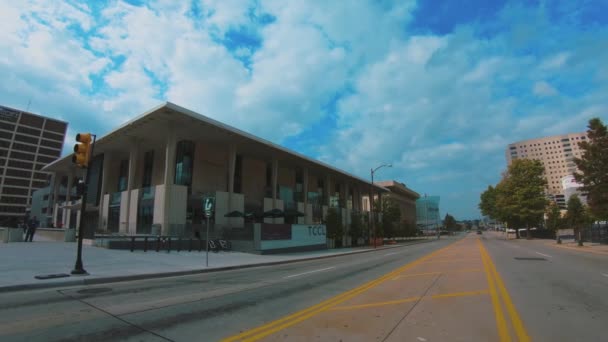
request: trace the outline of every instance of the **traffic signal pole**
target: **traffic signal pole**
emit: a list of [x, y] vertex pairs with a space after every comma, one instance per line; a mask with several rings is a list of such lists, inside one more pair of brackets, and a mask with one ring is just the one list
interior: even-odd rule
[[[93, 154], [94, 150], [94, 144], [96, 140], [96, 135], [91, 135], [93, 139], [91, 147], [91, 151], [87, 157], [86, 172], [84, 180], [84, 185], [82, 193], [81, 202], [81, 212], [78, 231], [77, 251], [77, 255], [76, 262], [74, 268], [71, 272], [71, 274], [76, 275], [89, 275], [83, 267], [82, 256], [82, 248], [84, 225], [84, 221], [86, 214], [86, 201], [88, 186], [88, 182], [90, 175], [90, 165], [89, 165], [90, 158]], [[69, 192], [72, 189], [68, 189]]]

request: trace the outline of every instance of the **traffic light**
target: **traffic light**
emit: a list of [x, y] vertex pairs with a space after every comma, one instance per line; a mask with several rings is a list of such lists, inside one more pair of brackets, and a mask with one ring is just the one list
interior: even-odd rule
[[87, 168], [89, 162], [92, 137], [91, 133], [78, 133], [76, 136], [76, 140], [80, 144], [75, 144], [74, 149], [74, 154], [72, 158], [72, 162], [76, 164], [82, 168]]

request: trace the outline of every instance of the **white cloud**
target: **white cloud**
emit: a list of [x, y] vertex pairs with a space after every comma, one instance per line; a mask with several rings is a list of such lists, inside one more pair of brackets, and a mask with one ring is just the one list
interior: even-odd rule
[[541, 63], [540, 67], [543, 69], [553, 69], [560, 68], [565, 65], [571, 55], [567, 52], [561, 52], [559, 53], [554, 55], [547, 58]]
[[[200, 0], [189, 3], [159, 0], [138, 7], [119, 0], [109, 3], [100, 11], [67, 2], [34, 0], [6, 2], [0, 12], [0, 61], [0, 102], [23, 109], [31, 97], [32, 110], [70, 120], [70, 130], [79, 130], [90, 117], [101, 130], [106, 130], [166, 99], [280, 143], [320, 122], [332, 121], [331, 129], [324, 129], [306, 146], [324, 160], [365, 177], [373, 165], [392, 161], [395, 167], [381, 171], [385, 178], [395, 178], [422, 192], [470, 194], [482, 182], [494, 182], [504, 166], [504, 145], [543, 134], [555, 134], [581, 130], [590, 116], [607, 113], [608, 69], [600, 63], [608, 58], [608, 50], [593, 42], [605, 41], [606, 33], [599, 29], [563, 34], [547, 23], [541, 10], [532, 13], [510, 4], [497, 18], [497, 25], [515, 28], [479, 37], [474, 24], [462, 25], [449, 34], [413, 34], [407, 30], [416, 1], [382, 2], [369, 0], [316, 2], [271, 0]], [[231, 51], [220, 42], [236, 31], [260, 42], [260, 46], [243, 44]], [[277, 20], [264, 26], [255, 21], [267, 13]], [[343, 94], [332, 109], [331, 102], [338, 94]], [[198, 4], [198, 15], [191, 10], [191, 3]], [[529, 55], [530, 43], [537, 52]]]
[[558, 94], [558, 91], [554, 88], [548, 83], [544, 81], [539, 81], [534, 84], [533, 90], [534, 94], [538, 96], [543, 97], [553, 96]]

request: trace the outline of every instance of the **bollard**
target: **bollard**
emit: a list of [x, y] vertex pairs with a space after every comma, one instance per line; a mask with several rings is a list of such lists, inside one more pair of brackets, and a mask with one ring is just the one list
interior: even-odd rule
[[171, 247], [171, 237], [168, 237], [167, 244], [167, 252], [170, 253]]
[[144, 239], [144, 252], [147, 252], [148, 243], [148, 239], [147, 235]]
[[177, 246], [177, 252], [180, 252], [181, 250], [181, 237], [178, 237]]
[[135, 236], [132, 236], [131, 239], [131, 246], [130, 251], [133, 252], [134, 252]]
[[191, 252], [192, 250], [192, 238], [190, 238], [189, 241], [189, 250], [187, 251]]
[[162, 237], [158, 236], [156, 246], [156, 252], [159, 252], [160, 248], [161, 238]]

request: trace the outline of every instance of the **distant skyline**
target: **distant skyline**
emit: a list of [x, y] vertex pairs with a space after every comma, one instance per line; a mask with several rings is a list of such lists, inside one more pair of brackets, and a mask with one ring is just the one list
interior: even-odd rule
[[23, 110], [29, 111], [70, 122], [63, 154], [71, 152], [75, 132], [92, 131], [101, 135], [164, 101], [170, 101], [368, 179], [370, 168], [389, 162], [394, 167], [379, 170], [374, 179], [400, 181], [419, 193], [441, 196], [440, 216], [450, 213], [458, 220], [479, 218], [478, 196], [489, 184], [495, 184], [506, 167], [504, 151], [509, 143], [546, 136], [586, 131], [587, 120], [596, 116], [608, 123], [608, 1], [365, 1], [209, 0], [181, 2], [168, 0], [148, 1], [59, 1], [27, 0], [0, 3], [0, 104]]

